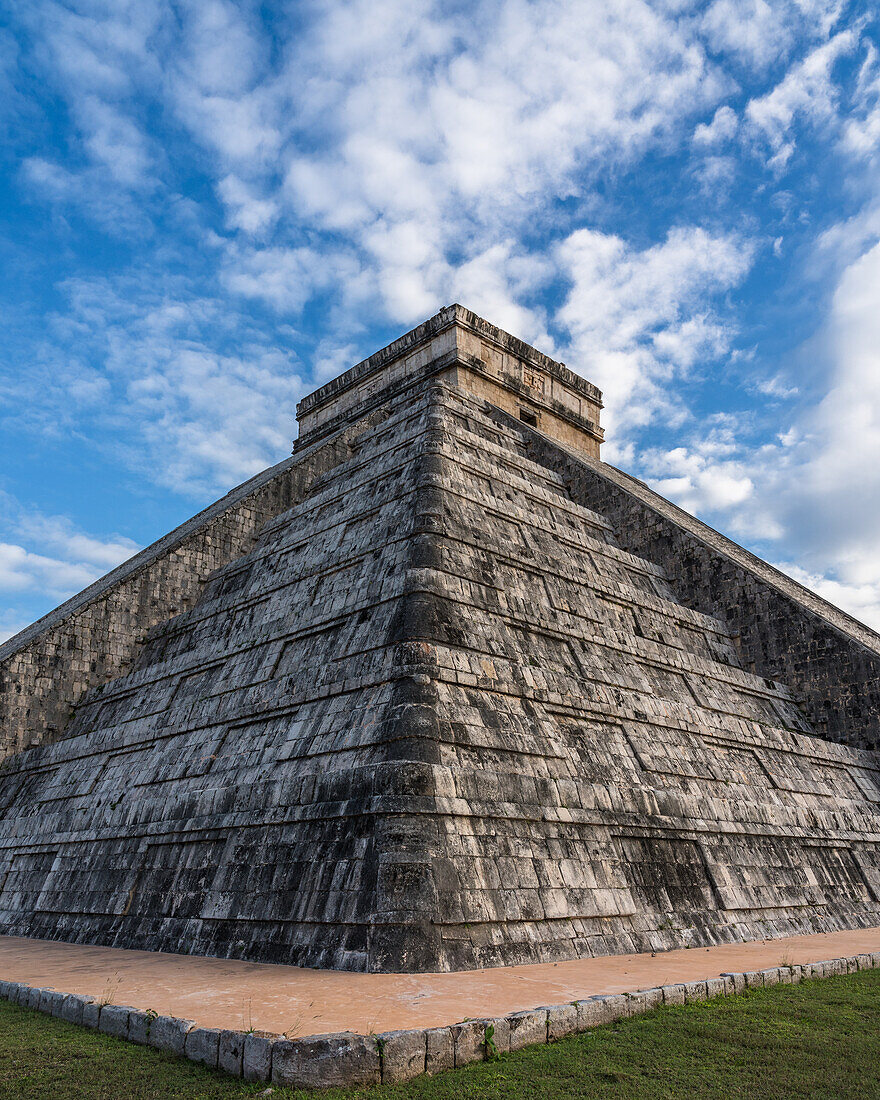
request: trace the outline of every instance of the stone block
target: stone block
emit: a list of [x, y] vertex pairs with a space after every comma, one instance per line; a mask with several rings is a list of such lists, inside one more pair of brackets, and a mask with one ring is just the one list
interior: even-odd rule
[[780, 979], [780, 972], [778, 967], [761, 969], [760, 973], [763, 978], [763, 982], [764, 986], [768, 986], [778, 984]]
[[169, 1052], [179, 1056], [184, 1056], [186, 1035], [195, 1026], [194, 1021], [166, 1016], [158, 1016], [152, 1022], [149, 1037], [149, 1044], [156, 1049]]
[[242, 1064], [242, 1077], [247, 1081], [267, 1081], [271, 1079], [272, 1056], [273, 1044], [278, 1036], [265, 1032], [254, 1031], [245, 1035]]
[[184, 1045], [184, 1054], [187, 1059], [207, 1066], [216, 1069], [218, 1064], [220, 1029], [210, 1029], [194, 1027], [186, 1033]]
[[28, 987], [27, 1002], [27, 1007], [28, 1007], [34, 1010], [39, 1010], [42, 997], [44, 990], [38, 987]]
[[874, 968], [880, 968], [880, 951], [876, 952], [872, 952], [870, 955], [872, 966]]
[[548, 1041], [552, 1042], [576, 1031], [578, 1019], [576, 1004], [558, 1004], [546, 1006], [548, 1025]]
[[712, 999], [718, 996], [725, 994], [727, 990], [725, 979], [718, 977], [706, 979], [706, 991], [707, 999]]
[[238, 1078], [242, 1076], [244, 1046], [246, 1036], [243, 1032], [235, 1030], [222, 1030], [219, 1037], [218, 1054], [218, 1068], [223, 1071]]
[[749, 971], [744, 974], [747, 989], [764, 988], [764, 979], [763, 972], [759, 971]]
[[510, 1048], [510, 1024], [507, 1017], [497, 1017], [489, 1020], [489, 1023], [494, 1029], [492, 1036], [496, 1054], [500, 1056], [501, 1054], [509, 1052]]
[[133, 1010], [128, 1006], [124, 1006], [110, 1004], [103, 1006], [100, 1016], [99, 1030], [105, 1034], [125, 1039], [128, 1037], [129, 1014]]
[[25, 983], [18, 983], [18, 998], [16, 1003], [23, 1007], [29, 1007], [30, 998], [32, 990], [30, 986]]
[[653, 988], [631, 992], [626, 995], [628, 1004], [628, 1016], [637, 1015], [651, 1010], [663, 1004], [663, 991], [659, 986]]
[[360, 1086], [378, 1084], [381, 1079], [380, 1058], [375, 1038], [348, 1033], [339, 1033], [313, 1036], [292, 1040], [277, 1040], [273, 1046], [272, 1067], [272, 1084], [304, 1089]]
[[685, 1001], [686, 1004], [704, 1002], [707, 998], [707, 988], [705, 980], [697, 980], [684, 983]]
[[679, 983], [662, 986], [664, 1005], [684, 1005], [686, 1001], [685, 985]]
[[622, 994], [604, 994], [589, 999], [598, 1003], [602, 1023], [612, 1023], [629, 1015], [629, 1007], [627, 997]]
[[777, 971], [778, 975], [778, 984], [784, 984], [789, 985], [793, 984], [793, 968], [789, 966], [780, 966]]
[[139, 1045], [148, 1045], [153, 1022], [157, 1018], [154, 1013], [132, 1010], [129, 1014], [129, 1021], [128, 1040]]
[[59, 1018], [61, 1014], [62, 1007], [66, 994], [60, 991], [53, 991], [46, 996], [45, 1001], [41, 1001], [41, 1011], [47, 1012], [54, 1017]]
[[83, 1009], [85, 1005], [93, 1003], [92, 998], [74, 994], [68, 994], [63, 1000], [60, 1013], [60, 1017], [68, 1022], [78, 1025], [82, 1024]]
[[545, 1044], [547, 1040], [547, 1015], [545, 1010], [537, 1009], [513, 1013], [506, 1017], [509, 1027], [509, 1051], [515, 1051], [534, 1044]]
[[490, 1021], [484, 1019], [476, 1019], [453, 1024], [450, 1029], [452, 1033], [455, 1051], [454, 1056], [456, 1067], [484, 1060], [485, 1054], [484, 1040], [486, 1027]]
[[867, 970], [872, 968], [872, 964], [871, 955], [862, 953], [856, 956], [858, 968], [860, 971]]
[[10, 1000], [10, 988], [12, 984], [10, 981], [4, 980], [0, 980], [0, 999], [6, 1000]]
[[426, 1073], [431, 1074], [453, 1068], [455, 1064], [454, 1056], [455, 1046], [451, 1029], [447, 1027], [426, 1029]]
[[426, 1054], [426, 1036], [424, 1030], [397, 1030], [380, 1034], [377, 1038], [381, 1056], [382, 1084], [407, 1081], [425, 1072]]
[[83, 1002], [81, 1021], [81, 1025], [94, 1029], [98, 1029], [102, 1012], [102, 1006], [98, 1003], [94, 1001]]

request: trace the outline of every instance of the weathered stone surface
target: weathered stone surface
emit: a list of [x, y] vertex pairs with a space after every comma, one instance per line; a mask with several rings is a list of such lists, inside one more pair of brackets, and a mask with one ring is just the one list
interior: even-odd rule
[[[880, 639], [570, 441], [569, 428], [598, 443], [593, 387], [464, 311], [453, 309], [304, 402], [307, 436], [292, 460], [241, 489], [131, 567], [0, 649], [7, 703], [43, 743], [11, 756], [0, 778], [0, 932], [23, 935], [363, 970], [438, 971], [759, 938], [880, 923], [880, 756], [869, 749], [880, 701]], [[519, 414], [539, 417], [537, 432]]]
[[142, 1045], [149, 1045], [152, 1026], [157, 1016], [152, 1013], [132, 1009], [129, 1014], [128, 1037], [129, 1041]]
[[733, 983], [734, 991], [737, 994], [743, 993], [746, 988], [746, 978], [745, 973], [738, 972], [724, 974], [723, 977]]
[[679, 983], [662, 986], [664, 1004], [671, 1005], [682, 1005], [686, 1003], [686, 993], [685, 986]]
[[662, 988], [659, 987], [636, 991], [627, 994], [628, 1008], [628, 1015], [636, 1015], [650, 1010], [664, 1003], [663, 992]]
[[244, 1044], [242, 1068], [242, 1075], [245, 1081], [271, 1080], [272, 1055], [273, 1045], [278, 1037], [267, 1032], [253, 1032], [246, 1035]]
[[414, 1030], [398, 1030], [380, 1034], [377, 1039], [381, 1055], [381, 1074], [383, 1083], [395, 1083], [409, 1080], [424, 1073], [426, 1060], [426, 1037], [424, 1031]]
[[95, 1029], [98, 1029], [100, 1021], [100, 1016], [102, 1012], [102, 1007], [99, 1003], [92, 1001], [87, 1001], [82, 1004], [81, 1025]]
[[57, 991], [52, 989], [42, 989], [39, 1003], [36, 1007], [42, 1012], [49, 1015], [55, 1015], [55, 1010], [64, 996]]
[[184, 1056], [186, 1035], [196, 1024], [190, 1020], [165, 1016], [158, 1016], [151, 1024], [148, 1044], [157, 1049], [170, 1052], [180, 1056]]
[[546, 1043], [548, 1035], [547, 1014], [545, 1009], [538, 1009], [518, 1012], [507, 1016], [509, 1028], [508, 1049], [514, 1051], [530, 1045]]
[[490, 1021], [486, 1019], [475, 1019], [454, 1024], [449, 1028], [452, 1034], [454, 1046], [454, 1063], [456, 1067], [484, 1060], [485, 1056], [484, 1038], [486, 1029]]
[[685, 1003], [693, 1003], [705, 1001], [707, 998], [707, 988], [705, 980], [698, 980], [684, 983]]
[[555, 1041], [577, 1030], [578, 1024], [577, 1004], [568, 1003], [546, 1006], [548, 1025], [548, 1041]]
[[[717, 996], [727, 993], [727, 986], [724, 978], [717, 977], [715, 978], [710, 978], [706, 980], [706, 991], [707, 999], [711, 999]], [[732, 993], [732, 982], [730, 989]]]
[[122, 1038], [128, 1038], [129, 1015], [132, 1010], [129, 1006], [123, 1006], [108, 1004], [102, 1007], [98, 1026], [99, 1030], [106, 1034]]
[[326, 1088], [378, 1084], [381, 1078], [379, 1051], [375, 1038], [346, 1033], [329, 1035], [320, 1035], [292, 1040], [277, 1040], [273, 1047], [272, 1080], [274, 1084], [298, 1088]]
[[60, 1014], [61, 1018], [71, 1023], [79, 1025], [83, 1024], [83, 1010], [85, 1005], [94, 1003], [92, 998], [80, 995], [73, 994], [69, 994], [63, 998]]
[[184, 1041], [184, 1054], [189, 1060], [203, 1064], [211, 1068], [217, 1068], [218, 1064], [220, 1033], [220, 1029], [211, 1029], [194, 1027], [187, 1031]]
[[244, 1032], [233, 1030], [222, 1030], [219, 1037], [218, 1056], [218, 1068], [236, 1077], [242, 1077], [244, 1048], [246, 1039]]
[[451, 1027], [440, 1027], [439, 1028], [427, 1029], [425, 1033], [426, 1043], [426, 1073], [431, 1074], [453, 1068], [455, 1064], [455, 1045]]

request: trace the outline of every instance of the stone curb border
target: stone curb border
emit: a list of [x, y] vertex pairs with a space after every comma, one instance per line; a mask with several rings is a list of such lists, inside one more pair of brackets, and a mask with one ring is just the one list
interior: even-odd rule
[[289, 1039], [272, 1033], [200, 1028], [191, 1020], [162, 1016], [127, 1006], [97, 1003], [94, 998], [0, 980], [0, 998], [114, 1036], [167, 1051], [249, 1081], [269, 1081], [280, 1086], [314, 1089], [399, 1082], [480, 1061], [534, 1044], [549, 1043], [571, 1034], [667, 1005], [683, 1005], [773, 984], [796, 984], [800, 981], [880, 968], [880, 951], [812, 963], [781, 966], [618, 994], [598, 995], [570, 1003], [551, 1005], [494, 1018], [470, 1019], [444, 1027], [391, 1031], [369, 1037], [347, 1032]]

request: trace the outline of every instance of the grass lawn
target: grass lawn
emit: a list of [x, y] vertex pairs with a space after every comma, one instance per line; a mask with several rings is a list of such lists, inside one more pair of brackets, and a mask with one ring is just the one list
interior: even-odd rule
[[[771, 988], [681, 1008], [664, 1008], [546, 1046], [532, 1048], [485, 1063], [392, 1087], [307, 1094], [337, 1100], [363, 1096], [376, 1100], [525, 1100], [535, 1096], [559, 1100], [600, 1096], [622, 1100], [809, 1098], [813, 1100], [863, 1100], [880, 1096], [880, 969], [852, 975]], [[0, 1099], [5, 1100], [220, 1100], [264, 1094], [266, 1084], [248, 1085], [148, 1048], [139, 1047], [0, 1001]], [[308, 1095], [275, 1088], [272, 1100], [287, 1100]]]

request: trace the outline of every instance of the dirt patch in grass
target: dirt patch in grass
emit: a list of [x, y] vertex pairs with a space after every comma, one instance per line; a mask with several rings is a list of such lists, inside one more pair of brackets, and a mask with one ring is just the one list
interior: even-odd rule
[[[880, 970], [763, 990], [680, 1008], [666, 1008], [552, 1044], [502, 1056], [499, 1060], [392, 1087], [312, 1094], [274, 1089], [273, 1100], [319, 1096], [334, 1100], [368, 1097], [374, 1100], [529, 1100], [534, 1097], [561, 1100], [607, 1097], [617, 1100], [769, 1100], [804, 1098], [812, 1100], [880, 1100]], [[82, 1029], [0, 1001], [0, 1099], [7, 1100], [209, 1100], [264, 1094], [267, 1084], [248, 1085], [170, 1056]]]

